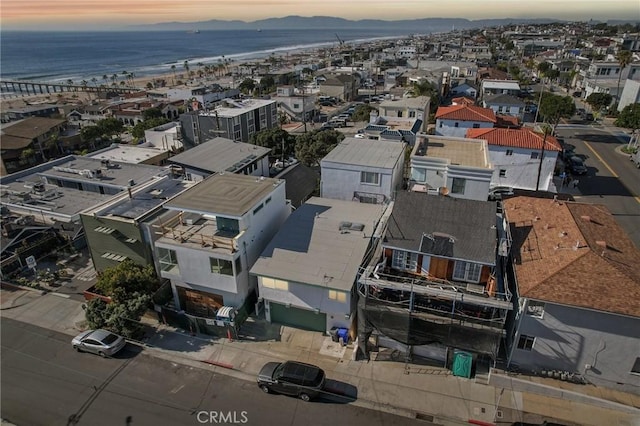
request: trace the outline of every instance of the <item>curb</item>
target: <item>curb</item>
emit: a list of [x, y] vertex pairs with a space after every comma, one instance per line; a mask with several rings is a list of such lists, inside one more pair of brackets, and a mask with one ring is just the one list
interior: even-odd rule
[[39, 289], [27, 286], [11, 283], [5, 281], [1, 281], [0, 284], [0, 288], [4, 288], [14, 290], [22, 290], [40, 293], [40, 295], [42, 295], [50, 293], [50, 291], [45, 289]]

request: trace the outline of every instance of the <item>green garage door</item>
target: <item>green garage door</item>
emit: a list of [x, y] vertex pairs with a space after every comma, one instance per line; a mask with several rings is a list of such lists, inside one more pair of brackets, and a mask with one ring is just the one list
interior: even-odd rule
[[270, 302], [270, 307], [271, 321], [277, 323], [297, 328], [315, 331], [326, 332], [326, 315], [323, 313], [316, 314], [314, 311], [310, 311], [293, 307], [288, 308], [284, 305], [272, 302]]

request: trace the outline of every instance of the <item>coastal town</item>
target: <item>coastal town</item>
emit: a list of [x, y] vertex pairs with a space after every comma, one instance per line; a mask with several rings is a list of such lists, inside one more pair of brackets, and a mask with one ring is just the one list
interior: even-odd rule
[[[123, 73], [75, 81], [2, 80], [0, 177], [3, 376], [29, 358], [27, 335], [54, 334], [49, 363], [68, 356], [69, 366], [103, 362], [77, 384], [99, 399], [113, 368], [131, 368], [122, 389], [147, 383], [155, 405], [146, 411], [171, 424], [208, 423], [299, 424], [304, 417], [268, 412], [273, 404], [327, 419], [327, 424], [634, 425], [640, 418], [640, 26], [588, 22], [559, 22], [543, 24], [518, 24], [355, 42], [341, 39], [320, 48], [284, 52], [245, 62], [224, 58], [212, 63], [186, 61], [163, 75], [145, 76]], [[293, 392], [264, 370], [269, 364], [317, 366], [323, 379], [311, 387], [300, 372]], [[107, 359], [79, 354], [92, 329], [123, 337], [113, 354], [86, 347]], [[52, 404], [46, 420], [93, 424], [82, 407], [71, 415]], [[2, 410], [2, 417], [15, 424], [30, 424], [28, 412]], [[26, 407], [18, 391], [2, 406]], [[202, 401], [206, 392], [220, 392], [217, 407]], [[200, 390], [203, 374], [210, 374], [212, 386]], [[20, 381], [2, 383], [5, 396]], [[223, 397], [222, 387], [238, 393]], [[370, 409], [382, 416], [369, 421]]]

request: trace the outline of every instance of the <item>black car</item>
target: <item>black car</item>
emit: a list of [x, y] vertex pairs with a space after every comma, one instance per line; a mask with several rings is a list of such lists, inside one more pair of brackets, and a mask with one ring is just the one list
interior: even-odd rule
[[293, 361], [288, 361], [283, 363], [273, 362], [269, 362], [263, 366], [258, 375], [257, 381], [258, 385], [265, 393], [276, 392], [282, 394], [298, 397], [305, 402], [317, 397], [321, 394], [325, 384], [325, 374], [323, 370], [316, 366], [309, 364]]
[[587, 173], [587, 168], [584, 163], [584, 162], [581, 158], [576, 156], [573, 156], [568, 159], [568, 166], [571, 173], [571, 174], [576, 175], [582, 175]]

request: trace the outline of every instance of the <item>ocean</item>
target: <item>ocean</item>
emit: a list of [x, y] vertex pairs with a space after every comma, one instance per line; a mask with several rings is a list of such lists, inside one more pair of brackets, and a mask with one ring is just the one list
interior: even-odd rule
[[90, 81], [95, 78], [102, 83], [104, 74], [110, 77], [114, 74], [132, 73], [137, 77], [169, 73], [173, 64], [180, 73], [186, 60], [194, 70], [197, 63], [208, 64], [218, 63], [220, 59], [245, 60], [264, 57], [274, 53], [338, 45], [338, 35], [344, 42], [351, 42], [398, 37], [407, 35], [396, 32], [372, 30], [341, 30], [337, 32], [330, 30], [202, 30], [198, 32], [170, 31], [150, 32], [0, 32], [0, 79], [20, 79], [51, 82], [64, 82], [68, 80], [78, 83], [82, 80]]

